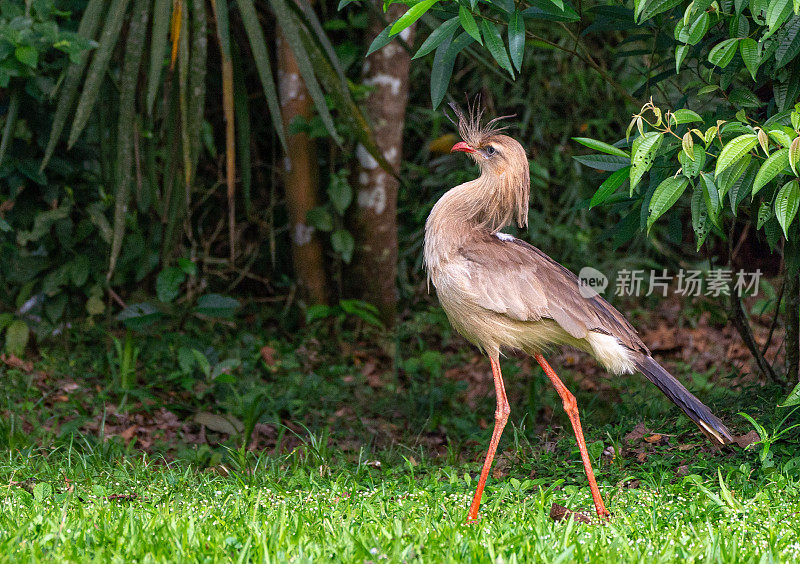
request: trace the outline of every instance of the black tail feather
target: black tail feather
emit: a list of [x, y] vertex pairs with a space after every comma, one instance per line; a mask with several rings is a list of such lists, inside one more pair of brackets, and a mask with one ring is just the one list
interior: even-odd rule
[[648, 355], [639, 353], [634, 360], [635, 365], [642, 374], [656, 386], [691, 419], [695, 422], [711, 441], [718, 445], [727, 444], [733, 442], [733, 438], [730, 432], [720, 419], [713, 414], [711, 410], [686, 389], [679, 381]]

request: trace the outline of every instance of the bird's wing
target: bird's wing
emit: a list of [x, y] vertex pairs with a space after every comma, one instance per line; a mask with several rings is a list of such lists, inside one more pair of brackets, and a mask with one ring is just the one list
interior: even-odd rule
[[459, 253], [467, 261], [471, 290], [478, 304], [486, 309], [520, 321], [537, 321], [544, 318], [554, 320], [569, 334], [578, 339], [586, 338], [588, 331], [597, 331], [617, 337], [623, 345], [632, 350], [648, 351], [636, 331], [618, 311], [600, 296], [585, 298], [580, 294], [578, 280], [574, 274], [535, 247], [519, 239], [506, 237], [500, 238], [487, 232], [471, 239], [459, 248]]

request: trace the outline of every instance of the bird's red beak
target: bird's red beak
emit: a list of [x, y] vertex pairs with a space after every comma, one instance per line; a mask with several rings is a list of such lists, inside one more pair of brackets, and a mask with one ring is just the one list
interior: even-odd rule
[[457, 152], [474, 153], [477, 151], [466, 143], [462, 141], [457, 143], [452, 147], [450, 152]]

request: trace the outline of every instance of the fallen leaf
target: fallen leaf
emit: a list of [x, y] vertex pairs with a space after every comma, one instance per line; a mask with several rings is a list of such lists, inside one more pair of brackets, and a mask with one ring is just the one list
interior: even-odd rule
[[649, 431], [643, 422], [639, 422], [632, 431], [625, 435], [624, 439], [629, 443], [637, 442], [644, 438], [649, 432]]
[[232, 435], [241, 433], [244, 429], [244, 424], [235, 417], [230, 415], [223, 415], [206, 412], [199, 412], [194, 417], [194, 421], [211, 430], [220, 433]]
[[662, 440], [663, 436], [660, 434], [654, 434], [644, 438], [644, 440], [648, 443], [653, 444], [660, 443]]
[[574, 516], [574, 521], [589, 524], [591, 523], [591, 519], [586, 515], [582, 513], [570, 510], [565, 507], [555, 503], [553, 503], [549, 515], [552, 520], [559, 521], [567, 519], [571, 516]]
[[643, 452], [639, 452], [636, 457], [638, 461], [642, 463], [646, 461], [647, 457], [647, 453]]
[[682, 444], [678, 445], [678, 450], [681, 451], [686, 451], [696, 447], [698, 445], [694, 444]]
[[267, 346], [263, 346], [260, 350], [260, 355], [264, 362], [268, 367], [275, 365], [276, 359], [275, 357], [276, 351], [273, 347]]
[[132, 501], [137, 499], [138, 495], [134, 493], [130, 494], [113, 494], [106, 497], [107, 501]]
[[734, 441], [738, 446], [742, 448], [746, 448], [755, 443], [761, 440], [760, 436], [755, 430], [751, 430], [751, 431], [744, 435], [734, 437]]
[[15, 355], [10, 353], [8, 354], [0, 354], [0, 361], [13, 368], [15, 368], [27, 373], [33, 372], [33, 363], [30, 361], [23, 361]]
[[120, 433], [120, 437], [124, 439], [127, 443], [131, 440], [135, 434], [137, 429], [137, 425], [131, 425]]

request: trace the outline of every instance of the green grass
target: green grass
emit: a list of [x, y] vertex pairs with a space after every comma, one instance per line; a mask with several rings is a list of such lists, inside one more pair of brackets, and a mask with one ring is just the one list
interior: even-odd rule
[[598, 466], [600, 485], [613, 519], [607, 525], [552, 521], [547, 514], [553, 502], [589, 512], [591, 501], [578, 461], [565, 436], [554, 453], [510, 467], [508, 477], [489, 480], [480, 521], [465, 525], [466, 512], [479, 463], [449, 465], [401, 451], [388, 452], [379, 467], [364, 451], [354, 463], [315, 438], [284, 456], [258, 456], [230, 452], [226, 463], [201, 470], [185, 461], [168, 462], [159, 457], [125, 455], [114, 441], [102, 445], [64, 446], [49, 452], [5, 453], [0, 466], [0, 555], [14, 561], [154, 560], [159, 561], [391, 561], [520, 562], [541, 561], [642, 562], [665, 561], [790, 561], [800, 558], [800, 533], [796, 526], [800, 505], [800, 481], [780, 471], [764, 472], [750, 454], [703, 455], [667, 452], [655, 453], [647, 465], [605, 462]]
[[[396, 368], [373, 340], [359, 338], [351, 352], [343, 352], [334, 331], [265, 340], [245, 332], [167, 332], [136, 336], [140, 354], [133, 391], [121, 392], [110, 341], [77, 336], [68, 346], [42, 349], [32, 372], [0, 367], [3, 408], [0, 412], [0, 561], [170, 561], [519, 562], [790, 561], [800, 559], [800, 461], [798, 428], [749, 450], [711, 451], [693, 424], [642, 378], [612, 379], [603, 392], [583, 387], [578, 374], [565, 369], [560, 373], [578, 398], [585, 433], [603, 496], [614, 518], [607, 525], [552, 521], [548, 515], [553, 502], [592, 515], [591, 499], [572, 433], [557, 396], [537, 369], [527, 370], [516, 357], [503, 360], [513, 417], [500, 445], [497, 476], [490, 477], [479, 522], [466, 525], [466, 514], [489, 437], [494, 401], [490, 383], [469, 405], [468, 383], [447, 375], [451, 369], [469, 367], [475, 353], [437, 332], [434, 349], [427, 333], [410, 324], [400, 332]], [[680, 366], [680, 377], [740, 435], [752, 427], [735, 413], [744, 410], [764, 426], [768, 439], [796, 422], [774, 405], [786, 396], [783, 390], [755, 385], [729, 390], [725, 373], [699, 374]], [[200, 440], [193, 416], [206, 411], [272, 427], [276, 434], [259, 442], [254, 452], [241, 450], [246, 434], [211, 433]], [[163, 407], [188, 426], [170, 436], [153, 424], [148, 445], [119, 436], [131, 424], [146, 425]], [[203, 352], [211, 367], [235, 358], [239, 367], [212, 379], [199, 367], [181, 365], [180, 349], [189, 346]], [[667, 445], [625, 440], [638, 422], [670, 437]], [[377, 386], [364, 363], [379, 358]], [[261, 346], [272, 345], [275, 359], [261, 362]], [[489, 377], [485, 362], [463, 373]], [[131, 418], [121, 424], [114, 413]], [[434, 326], [425, 318], [419, 327]]]

